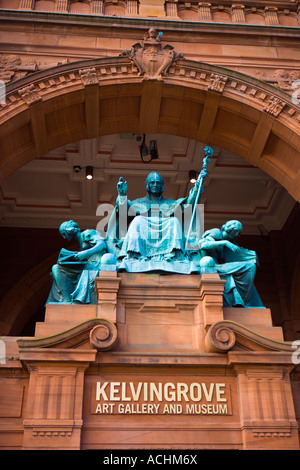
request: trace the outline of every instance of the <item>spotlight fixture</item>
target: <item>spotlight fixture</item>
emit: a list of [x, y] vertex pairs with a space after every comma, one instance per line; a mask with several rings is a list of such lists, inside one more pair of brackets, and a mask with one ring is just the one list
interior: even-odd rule
[[73, 166], [73, 172], [77, 174], [81, 172], [81, 170], [85, 168], [86, 172], [86, 179], [91, 180], [93, 177], [93, 167], [91, 166], [82, 167], [78, 165], [74, 165], [76, 166]]
[[189, 179], [190, 183], [195, 184], [197, 179], [197, 172], [194, 170], [190, 170], [189, 173]]
[[86, 179], [91, 180], [93, 177], [93, 167], [91, 166], [87, 166], [86, 169]]
[[[141, 159], [143, 163], [150, 163], [151, 161], [159, 158], [158, 149], [156, 140], [150, 140], [149, 145], [149, 147], [147, 146], [145, 140], [146, 140], [146, 136], [147, 135], [143, 134], [143, 140], [140, 146], [139, 145]], [[146, 160], [145, 157], [149, 157]]]

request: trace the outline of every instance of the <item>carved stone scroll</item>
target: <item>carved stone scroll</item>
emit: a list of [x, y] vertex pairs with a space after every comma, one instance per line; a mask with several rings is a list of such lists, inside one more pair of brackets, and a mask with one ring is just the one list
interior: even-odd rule
[[224, 320], [214, 323], [209, 329], [205, 338], [205, 345], [207, 352], [212, 352], [225, 353], [234, 348], [236, 350], [250, 351], [254, 350], [267, 351], [280, 351], [292, 353], [291, 343], [278, 341], [262, 336], [238, 323], [228, 320]]
[[96, 325], [90, 332], [90, 342], [93, 348], [97, 349], [99, 351], [106, 351], [111, 349], [114, 345], [116, 341], [117, 337], [117, 330], [115, 325], [111, 322], [107, 320], [102, 320], [100, 324]]
[[59, 333], [49, 336], [37, 338], [26, 338], [18, 340], [20, 351], [25, 353], [30, 349], [40, 350], [41, 351], [46, 348], [50, 348], [59, 352], [59, 349], [69, 348], [69, 349], [73, 348], [79, 350], [84, 345], [90, 345], [90, 334], [98, 325], [100, 328], [97, 332], [96, 336], [94, 336], [96, 342], [109, 340], [112, 344], [116, 339], [117, 331], [115, 325], [107, 319], [103, 319], [95, 318], [82, 323]]
[[206, 350], [210, 352], [226, 352], [230, 350], [234, 346], [236, 342], [236, 337], [234, 331], [230, 328], [222, 324], [222, 321], [217, 323], [218, 326], [213, 325], [206, 336], [205, 341]]

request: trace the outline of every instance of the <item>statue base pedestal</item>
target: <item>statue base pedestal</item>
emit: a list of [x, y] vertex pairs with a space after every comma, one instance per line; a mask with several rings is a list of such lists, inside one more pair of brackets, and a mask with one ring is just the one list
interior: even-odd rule
[[241, 309], [223, 308], [223, 294], [224, 283], [217, 274], [185, 275], [144, 274], [101, 272], [95, 282], [98, 300], [98, 305], [47, 305], [44, 323], [37, 323], [35, 338], [4, 338], [8, 352], [14, 358], [1, 365], [6, 374], [1, 376], [0, 431], [3, 437], [2, 448], [12, 448], [12, 440], [17, 448], [34, 449], [299, 449], [298, 429], [289, 372], [293, 369], [291, 345], [283, 341], [281, 329], [272, 326], [270, 309], [253, 308]]

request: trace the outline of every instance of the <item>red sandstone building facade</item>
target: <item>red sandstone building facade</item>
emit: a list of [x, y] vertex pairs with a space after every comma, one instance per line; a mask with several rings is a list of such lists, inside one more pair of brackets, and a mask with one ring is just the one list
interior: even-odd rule
[[[0, 105], [0, 145], [2, 276], [0, 315], [0, 448], [5, 449], [172, 449], [298, 449], [300, 408], [297, 342], [299, 338], [299, 298], [300, 94], [299, 6], [296, 1], [280, 2], [208, 3], [152, 0], [138, 1], [0, 0], [0, 79], [6, 93]], [[115, 202], [117, 179], [124, 174], [135, 197], [143, 192], [144, 177], [154, 168], [162, 173], [174, 198], [187, 195], [189, 170], [200, 170], [204, 145], [211, 145], [215, 151], [202, 201], [206, 228], [218, 226], [227, 219], [240, 219], [244, 226], [243, 244], [259, 253], [260, 265], [255, 282], [266, 309], [223, 308], [222, 294], [224, 285], [217, 274], [186, 275], [134, 274], [101, 271], [95, 282], [98, 302], [94, 305], [45, 305], [51, 285], [49, 274], [63, 242], [56, 231], [62, 220], [76, 219], [83, 228], [95, 228], [99, 218], [96, 207]], [[138, 43], [143, 48], [145, 35], [151, 27], [162, 33], [161, 46], [172, 53], [172, 61], [162, 70], [137, 65], [128, 52]], [[145, 164], [140, 160], [136, 136], [156, 136], [159, 146], [159, 160]], [[81, 172], [74, 173], [75, 166], [95, 168], [93, 181], [89, 186]]]

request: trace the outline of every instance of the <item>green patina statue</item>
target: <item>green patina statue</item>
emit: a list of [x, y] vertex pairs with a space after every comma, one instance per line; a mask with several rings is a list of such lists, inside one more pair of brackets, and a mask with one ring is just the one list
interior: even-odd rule
[[69, 241], [77, 241], [79, 245], [79, 251], [70, 251], [63, 248], [60, 252], [57, 262], [52, 268], [52, 276], [53, 282], [51, 291], [48, 298], [47, 303], [96, 303], [96, 297], [94, 287], [94, 281], [99, 272], [102, 257], [106, 252], [106, 245], [104, 240], [100, 233], [95, 230], [87, 230], [81, 231], [76, 222], [71, 220], [62, 223], [59, 230], [63, 238]]
[[[174, 201], [163, 197], [164, 187], [164, 180], [158, 172], [151, 172], [146, 179], [146, 196], [132, 201], [128, 200], [126, 194], [127, 185], [121, 177], [117, 187], [119, 193], [115, 208], [109, 222], [106, 241], [109, 249], [116, 257], [119, 262], [119, 269], [131, 272], [151, 271], [156, 270], [184, 273], [191, 272], [191, 265], [189, 257], [185, 254], [185, 239], [183, 219], [184, 213], [187, 219], [192, 213], [191, 208], [195, 202], [200, 182], [200, 177], [188, 196]], [[190, 236], [196, 245], [196, 232], [191, 232]]]
[[105, 240], [97, 230], [86, 230], [82, 232], [74, 221], [63, 222], [59, 230], [64, 239], [75, 240], [79, 243], [79, 251], [75, 252], [64, 249], [60, 251], [57, 263], [52, 269], [53, 284], [47, 303], [95, 303], [94, 281], [100, 270], [115, 270], [129, 272], [158, 272], [186, 274], [208, 272], [218, 273], [226, 282], [224, 292], [224, 305], [232, 307], [264, 307], [254, 285], [254, 279], [257, 263], [256, 253], [238, 246], [237, 239], [243, 228], [241, 222], [234, 220], [226, 222], [220, 229], [215, 228], [207, 231], [202, 235], [203, 221], [199, 215], [199, 201], [203, 188], [203, 183], [207, 175], [207, 165], [213, 150], [206, 146], [202, 169], [195, 184], [187, 197], [174, 200], [164, 198], [164, 181], [160, 174], [154, 171], [146, 177], [146, 195], [131, 202], [127, 197], [127, 184], [121, 176], [117, 185], [118, 197], [109, 221]]
[[109, 221], [106, 240], [109, 251], [115, 255], [119, 263], [119, 270], [130, 272], [163, 271], [187, 274], [197, 271], [197, 266], [194, 261], [195, 256], [199, 251], [198, 242], [203, 224], [200, 215], [201, 211], [197, 211], [200, 196], [203, 191], [203, 183], [207, 175], [207, 164], [214, 151], [209, 147], [205, 147], [205, 157], [203, 161], [203, 167], [195, 184], [187, 197], [175, 200], [171, 200], [164, 197], [164, 181], [160, 174], [154, 171], [149, 174], [146, 179], [146, 196], [132, 201], [127, 198], [127, 184], [121, 177], [117, 186], [118, 194], [115, 208]]
[[225, 306], [234, 307], [264, 307], [254, 284], [254, 279], [258, 262], [256, 252], [241, 247], [237, 244], [237, 240], [242, 231], [243, 227], [239, 221], [235, 220], [231, 220], [226, 222], [220, 229], [215, 228], [205, 232], [199, 242], [199, 247], [201, 251], [201, 260], [208, 256], [214, 260], [213, 264], [214, 268], [221, 278], [226, 280], [223, 297]]

